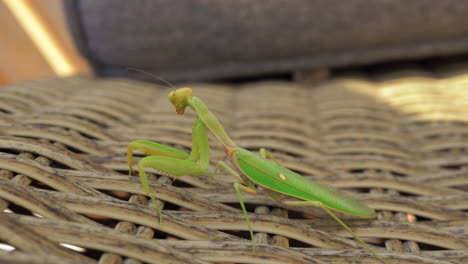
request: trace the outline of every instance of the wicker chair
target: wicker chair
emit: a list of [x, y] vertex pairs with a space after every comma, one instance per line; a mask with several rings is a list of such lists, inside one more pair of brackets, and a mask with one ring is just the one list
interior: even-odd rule
[[[69, 78], [38, 80], [15, 84], [0, 90], [0, 244], [4, 250], [0, 250], [0, 263], [327, 263], [377, 263], [375, 259], [322, 211], [315, 208], [283, 206], [265, 195], [244, 195], [259, 248], [257, 254], [252, 254], [250, 238], [245, 220], [232, 186], [234, 178], [222, 172], [214, 177], [203, 175], [188, 175], [173, 179], [150, 170], [152, 192], [164, 207], [163, 223], [159, 222], [157, 211], [148, 200], [136, 175], [128, 175], [126, 156], [127, 143], [137, 139], [147, 139], [186, 150], [191, 147], [191, 127], [195, 117], [192, 111], [177, 117], [167, 99], [167, 90], [145, 82], [122, 79], [106, 79], [90, 76], [78, 76]], [[336, 74], [319, 81], [303, 78], [293, 81], [275, 79], [237, 83], [187, 83], [219, 118], [236, 143], [255, 152], [261, 147], [268, 148], [284, 166], [339, 190], [377, 210], [378, 219], [361, 219], [341, 214], [341, 218], [389, 263], [468, 263], [468, 144], [468, 62], [460, 61], [374, 67]], [[219, 144], [210, 136], [212, 166], [226, 157]]]
[[[245, 221], [232, 188], [233, 177], [221, 174], [217, 176], [187, 175], [175, 180], [155, 174], [151, 184], [155, 195], [164, 205], [164, 221], [159, 223], [156, 210], [150, 206], [137, 177], [127, 175], [126, 145], [134, 139], [148, 139], [185, 149], [190, 148], [193, 112], [179, 118], [166, 100], [166, 90], [141, 82], [121, 80], [106, 80], [87, 77], [27, 81], [4, 88], [0, 94], [1, 119], [0, 158], [1, 173], [0, 186], [1, 207], [0, 241], [18, 249], [11, 252], [0, 251], [0, 260], [4, 263], [117, 263], [206, 263], [221, 262], [244, 263], [374, 263], [374, 259], [341, 228], [321, 211], [313, 208], [286, 208], [264, 195], [244, 195], [260, 247], [258, 254], [252, 255]], [[379, 253], [390, 263], [466, 263], [468, 258], [467, 221], [467, 158], [465, 137], [468, 133], [466, 99], [468, 95], [468, 64], [450, 64], [427, 69], [418, 66], [341, 75], [319, 83], [274, 81], [239, 84], [192, 84], [194, 90], [216, 114], [239, 145], [248, 149], [268, 148], [286, 167], [341, 190], [379, 211], [378, 220], [361, 220], [341, 215], [356, 233], [371, 240]], [[225, 159], [222, 149], [212, 139], [212, 161]], [[65, 243], [83, 248], [84, 252], [67, 249]]]

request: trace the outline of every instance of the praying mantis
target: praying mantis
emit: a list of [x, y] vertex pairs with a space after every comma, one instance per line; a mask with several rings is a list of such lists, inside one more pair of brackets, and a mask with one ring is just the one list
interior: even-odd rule
[[[282, 166], [273, 159], [272, 155], [264, 149], [260, 149], [261, 157], [236, 145], [226, 132], [221, 124], [215, 116], [207, 107], [202, 100], [193, 96], [192, 88], [181, 88], [171, 91], [168, 95], [168, 99], [174, 107], [177, 114], [183, 115], [186, 107], [190, 108], [195, 111], [197, 116], [192, 128], [192, 148], [190, 153], [147, 140], [137, 140], [128, 144], [127, 157], [129, 173], [133, 175], [133, 151], [139, 150], [148, 155], [140, 160], [138, 164], [139, 176], [145, 193], [150, 197], [158, 211], [161, 220], [161, 209], [151, 192], [145, 168], [153, 168], [176, 177], [191, 174], [201, 175], [208, 171], [209, 161], [209, 149], [207, 129], [219, 140], [233, 168], [222, 161], [218, 161], [215, 172], [222, 167], [239, 181], [233, 184], [234, 189], [241, 206], [251, 237], [253, 254], [256, 252], [256, 245], [250, 220], [241, 195], [241, 191], [255, 195], [258, 191], [264, 191], [271, 197], [284, 205], [293, 206], [312, 206], [321, 208], [342, 226], [376, 258], [383, 263], [387, 263], [381, 257], [360, 238], [340, 219], [331, 211], [333, 210], [365, 218], [376, 218], [376, 212], [367, 206], [346, 196], [341, 193], [306, 178]], [[288, 196], [298, 199], [293, 201], [283, 199]]]

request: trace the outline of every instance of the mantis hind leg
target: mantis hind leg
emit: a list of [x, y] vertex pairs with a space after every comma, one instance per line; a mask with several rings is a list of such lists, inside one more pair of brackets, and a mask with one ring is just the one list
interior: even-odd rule
[[264, 159], [268, 159], [274, 162], [279, 165], [281, 165], [279, 161], [275, 159], [271, 152], [268, 151], [264, 148], [260, 148], [260, 153], [261, 157], [266, 158]]
[[324, 210], [325, 211], [336, 221], [346, 230], [361, 244], [377, 259], [381, 262], [385, 264], [386, 264], [385, 260], [381, 257], [366, 243], [356, 234], [340, 219], [326, 206], [321, 202], [319, 201], [281, 201], [281, 203], [291, 206], [311, 206], [318, 207]]

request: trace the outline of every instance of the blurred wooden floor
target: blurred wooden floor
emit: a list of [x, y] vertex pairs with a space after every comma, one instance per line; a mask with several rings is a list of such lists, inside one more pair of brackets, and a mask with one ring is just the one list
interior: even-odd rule
[[[44, 56], [37, 47], [7, 6], [5, 1], [0, 1], [0, 40], [0, 59], [0, 86], [24, 80], [34, 79], [55, 76], [57, 75]], [[64, 13], [62, 7], [63, 0], [31, 1], [32, 0], [15, 0], [26, 4], [39, 16], [62, 48], [70, 58], [77, 73], [89, 72], [89, 67], [84, 59], [78, 54], [68, 31]]]

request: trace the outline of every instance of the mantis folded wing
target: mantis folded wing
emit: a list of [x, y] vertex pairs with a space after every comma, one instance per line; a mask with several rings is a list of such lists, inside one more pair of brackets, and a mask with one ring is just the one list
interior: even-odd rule
[[[261, 151], [263, 158], [245, 149], [238, 147], [227, 134], [219, 121], [200, 99], [193, 96], [191, 88], [181, 88], [169, 93], [168, 98], [175, 108], [176, 112], [180, 115], [184, 113], [186, 106], [192, 109], [197, 113], [197, 118], [192, 128], [192, 149], [190, 153], [149, 141], [139, 140], [129, 143], [127, 153], [128, 165], [132, 174], [132, 154], [134, 150], [140, 150], [149, 155], [140, 160], [138, 167], [139, 174], [144, 190], [151, 199], [158, 210], [161, 220], [161, 209], [151, 192], [144, 169], [150, 167], [159, 170], [177, 177], [188, 174], [203, 174], [207, 172], [209, 161], [209, 149], [207, 133], [207, 127], [222, 144], [228, 158], [232, 164], [233, 169], [223, 162], [218, 163], [217, 168], [223, 167], [239, 181], [233, 184], [242, 209], [251, 235], [253, 252], [257, 251], [253, 235], [253, 230], [244, 204], [241, 195], [241, 191], [253, 194], [257, 193], [257, 186], [261, 186], [265, 190], [275, 199], [289, 206], [311, 206], [320, 207], [342, 226], [376, 258], [383, 263], [387, 263], [378, 255], [329, 209], [366, 218], [372, 218], [376, 217], [375, 211], [367, 206], [340, 193], [308, 179], [286, 168], [271, 160], [271, 155], [264, 150]], [[299, 201], [280, 201], [282, 196], [291, 196], [299, 199]]]

